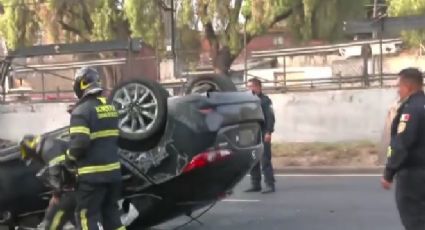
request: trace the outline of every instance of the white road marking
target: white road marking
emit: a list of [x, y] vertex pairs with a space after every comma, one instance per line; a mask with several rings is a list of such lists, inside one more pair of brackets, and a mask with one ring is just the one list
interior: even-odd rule
[[256, 200], [242, 199], [225, 199], [221, 201], [226, 202], [260, 202], [260, 200]]
[[379, 174], [275, 174], [275, 177], [380, 177], [383, 175]]

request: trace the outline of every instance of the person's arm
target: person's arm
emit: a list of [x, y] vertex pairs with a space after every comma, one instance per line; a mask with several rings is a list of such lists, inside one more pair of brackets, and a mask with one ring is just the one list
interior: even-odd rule
[[86, 154], [87, 150], [90, 146], [90, 128], [89, 124], [90, 116], [90, 111], [84, 110], [77, 108], [71, 115], [70, 128], [69, 133], [70, 131], [70, 138], [69, 149], [66, 154], [67, 161], [71, 160], [72, 161], [76, 161], [82, 157]]
[[265, 97], [265, 101], [263, 104], [263, 108], [265, 123], [265, 133], [270, 134], [274, 132], [274, 128], [275, 120], [274, 112], [272, 108], [272, 101], [267, 97]]
[[274, 131], [274, 125], [275, 121], [274, 112], [272, 108], [272, 103], [270, 99], [266, 96], [265, 95], [263, 100], [264, 100], [262, 104], [262, 108], [264, 116], [264, 123], [265, 121], [264, 128], [264, 135], [263, 139], [265, 143], [270, 143], [272, 138], [272, 134]]
[[397, 134], [391, 138], [390, 145], [387, 156], [388, 158], [384, 174], [384, 179], [388, 182], [392, 182], [394, 176], [403, 164], [408, 156], [408, 151], [417, 140], [419, 131], [420, 115], [416, 109], [411, 107], [406, 107], [403, 111], [397, 129]]

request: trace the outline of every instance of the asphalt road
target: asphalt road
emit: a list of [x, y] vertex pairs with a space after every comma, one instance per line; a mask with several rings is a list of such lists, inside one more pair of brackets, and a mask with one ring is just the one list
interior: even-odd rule
[[[396, 209], [394, 199], [394, 191], [385, 191], [380, 188], [378, 176], [283, 176], [277, 178], [277, 191], [273, 194], [265, 195], [257, 193], [253, 194], [247, 194], [242, 191], [250, 184], [247, 177], [235, 190], [234, 194], [226, 200], [219, 203], [199, 219], [203, 225], [194, 222], [180, 229], [185, 230], [205, 229], [224, 230], [256, 230], [260, 229], [271, 230], [356, 230], [398, 230], [402, 229]], [[155, 228], [163, 230], [173, 229], [189, 220], [186, 216], [164, 224]]]

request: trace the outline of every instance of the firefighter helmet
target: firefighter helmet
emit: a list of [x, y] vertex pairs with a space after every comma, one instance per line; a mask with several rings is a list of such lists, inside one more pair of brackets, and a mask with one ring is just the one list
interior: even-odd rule
[[40, 150], [42, 140], [42, 136], [29, 134], [23, 137], [19, 144], [21, 157], [24, 160], [30, 160], [34, 158], [39, 157], [38, 154]]
[[97, 94], [103, 91], [99, 74], [97, 70], [95, 68], [91, 67], [83, 67], [77, 71], [75, 75], [74, 86], [73, 85], [74, 92], [79, 99], [91, 94]]

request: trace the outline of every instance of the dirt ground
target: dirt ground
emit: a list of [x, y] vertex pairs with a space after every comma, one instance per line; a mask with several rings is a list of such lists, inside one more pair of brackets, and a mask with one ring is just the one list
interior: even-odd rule
[[321, 143], [272, 143], [273, 164], [277, 168], [288, 166], [312, 167], [317, 166], [342, 166], [365, 167], [378, 166], [378, 160], [379, 148], [378, 144], [365, 141], [360, 141], [356, 142]]

